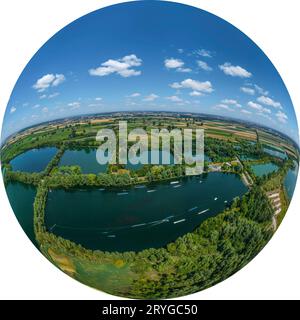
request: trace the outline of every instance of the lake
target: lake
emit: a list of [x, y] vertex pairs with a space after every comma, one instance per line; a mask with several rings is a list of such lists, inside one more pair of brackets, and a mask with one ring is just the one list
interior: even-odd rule
[[35, 239], [34, 231], [33, 226], [33, 204], [36, 193], [36, 189], [34, 187], [17, 182], [10, 182], [6, 187], [6, 191], [11, 205], [17, 219], [26, 234], [35, 245], [37, 246]]
[[66, 150], [63, 155], [59, 163], [59, 166], [65, 166], [78, 165], [81, 167], [82, 173], [93, 173], [97, 174], [101, 172], [101, 173], [105, 173], [107, 169], [107, 165], [101, 165], [97, 162], [96, 157], [96, 155], [97, 149], [88, 148], [86, 149], [70, 150]]
[[[116, 251], [136, 251], [151, 247], [158, 248], [195, 229], [202, 221], [219, 213], [231, 202], [234, 197], [243, 195], [247, 189], [236, 174], [210, 173], [201, 176], [183, 179], [177, 182], [168, 182], [147, 186], [136, 186], [131, 188], [114, 190], [94, 189], [72, 190], [74, 191], [54, 190], [49, 192], [46, 207], [45, 221], [47, 229], [57, 235], [73, 241], [93, 250]], [[231, 188], [224, 188], [225, 184]]]
[[298, 172], [299, 167], [297, 162], [295, 161], [294, 160], [295, 167], [294, 169], [290, 169], [287, 174], [284, 181], [284, 185], [289, 199], [291, 200], [292, 197], [295, 189], [297, 180]]
[[269, 145], [268, 147], [264, 147], [263, 150], [266, 153], [272, 156], [279, 157], [277, 158], [283, 159], [287, 159], [287, 155], [286, 154], [283, 150], [270, 147]]
[[10, 162], [14, 171], [37, 172], [43, 171], [46, 167], [47, 165], [55, 155], [57, 152], [57, 148], [53, 147], [45, 147], [47, 148], [36, 149], [32, 149], [25, 152], [17, 156], [12, 160]]
[[277, 170], [278, 168], [278, 166], [272, 163], [266, 163], [262, 164], [250, 165], [253, 170], [255, 175], [259, 177], [261, 177]]

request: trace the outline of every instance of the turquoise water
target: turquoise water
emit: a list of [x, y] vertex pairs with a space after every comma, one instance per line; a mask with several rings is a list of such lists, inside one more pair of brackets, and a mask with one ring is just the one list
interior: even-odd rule
[[6, 191], [11, 205], [16, 217], [23, 229], [26, 234], [33, 243], [37, 246], [35, 239], [34, 231], [33, 226], [33, 207], [34, 199], [36, 194], [36, 190], [34, 187], [26, 185], [21, 183], [15, 182], [11, 182], [6, 186]]
[[57, 152], [57, 148], [53, 147], [46, 147], [48, 148], [34, 149], [30, 150], [23, 153], [14, 158], [10, 163], [11, 164], [14, 171], [37, 172], [43, 171], [46, 167], [47, 165], [55, 155]]
[[284, 185], [287, 192], [287, 194], [290, 200], [291, 200], [292, 197], [296, 186], [297, 179], [299, 167], [297, 162], [294, 162], [295, 166], [295, 168], [294, 169], [290, 169], [287, 174], [284, 181]]
[[260, 164], [252, 165], [251, 167], [253, 170], [256, 176], [261, 177], [277, 170], [278, 168], [278, 166], [272, 163], [266, 163], [264, 164]]
[[107, 190], [101, 189], [88, 189], [68, 191], [60, 190], [53, 190], [49, 193], [46, 208], [45, 222], [48, 230], [59, 236], [69, 239], [88, 248], [111, 251], [123, 251], [132, 250], [136, 251], [152, 247], [158, 248], [193, 230], [204, 220], [221, 212], [232, 199], [245, 193], [247, 189], [238, 176], [232, 174], [216, 173], [210, 173], [198, 177], [186, 178], [176, 183], [165, 183], [148, 186], [140, 186], [124, 189]]
[[256, 156], [251, 156], [245, 155], [241, 155], [239, 156], [241, 160], [245, 161], [252, 160], [256, 160], [259, 158]]
[[269, 147], [264, 147], [266, 148], [262, 148], [264, 149], [262, 150], [270, 155], [277, 157], [281, 159], [287, 159], [287, 157], [286, 153], [282, 150], [282, 151]]
[[85, 149], [71, 150], [66, 150], [63, 155], [60, 161], [59, 166], [63, 166], [78, 165], [81, 167], [82, 173], [94, 173], [96, 174], [106, 172], [107, 168], [107, 165], [101, 165], [97, 162], [96, 155], [97, 149], [94, 149], [89, 148]]

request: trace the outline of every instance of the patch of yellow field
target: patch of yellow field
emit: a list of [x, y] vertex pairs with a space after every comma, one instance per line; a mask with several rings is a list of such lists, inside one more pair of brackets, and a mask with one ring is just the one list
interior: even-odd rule
[[67, 273], [72, 276], [75, 274], [76, 270], [74, 266], [72, 261], [67, 257], [63, 255], [56, 253], [53, 249], [49, 248], [48, 251], [48, 253], [57, 266], [63, 271]]
[[118, 172], [118, 174], [130, 174], [130, 171], [126, 169], [119, 169]]
[[123, 267], [125, 264], [125, 262], [121, 259], [117, 259], [114, 263], [115, 266], [119, 268]]
[[105, 118], [101, 119], [95, 119], [91, 120], [91, 122], [92, 124], [97, 123], [101, 123], [110, 122], [114, 119], [110, 118]]

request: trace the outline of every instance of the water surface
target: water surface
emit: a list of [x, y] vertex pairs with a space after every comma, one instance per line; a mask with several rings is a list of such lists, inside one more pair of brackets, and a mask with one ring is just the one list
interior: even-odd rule
[[297, 179], [299, 167], [297, 162], [295, 160], [294, 163], [295, 167], [294, 168], [289, 170], [285, 178], [284, 183], [285, 189], [286, 189], [289, 200], [291, 200], [292, 197], [296, 186]]
[[86, 174], [88, 173], [92, 173], [96, 174], [101, 173], [105, 173], [107, 170], [107, 165], [101, 165], [97, 162], [96, 153], [97, 153], [97, 149], [87, 148], [86, 149], [70, 150], [66, 150], [63, 155], [60, 161], [59, 166], [66, 166], [77, 165], [81, 167], [82, 173]]
[[247, 189], [236, 174], [210, 173], [199, 177], [187, 178], [180, 181], [168, 182], [150, 186], [138, 186], [126, 189], [106, 190], [101, 189], [93, 190], [84, 189], [71, 191], [53, 190], [49, 194], [46, 209], [46, 228], [55, 234], [83, 245], [87, 248], [111, 251], [126, 251], [131, 250], [136, 251], [152, 247], [158, 248], [193, 230], [204, 220], [220, 212], [231, 202], [234, 197], [244, 194]]
[[15, 171], [34, 172], [39, 172], [44, 170], [49, 162], [50, 162], [57, 152], [57, 148], [53, 147], [45, 147], [47, 148], [33, 149], [29, 150], [19, 155], [12, 160], [11, 160], [10, 164], [12, 165], [12, 169]]
[[256, 164], [251, 166], [256, 176], [261, 177], [277, 170], [278, 168], [278, 166], [272, 163], [265, 163], [263, 164]]
[[37, 246], [34, 233], [33, 222], [33, 206], [34, 200], [36, 193], [36, 189], [32, 186], [27, 185], [17, 182], [10, 182], [6, 187], [6, 191], [11, 205], [15, 215], [18, 221], [26, 234], [33, 243]]

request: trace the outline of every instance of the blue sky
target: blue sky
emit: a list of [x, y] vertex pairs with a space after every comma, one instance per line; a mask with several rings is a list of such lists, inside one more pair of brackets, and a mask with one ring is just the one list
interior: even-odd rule
[[154, 1], [138, 1], [108, 7], [92, 13], [77, 20], [56, 34], [41, 48], [27, 65], [16, 84], [6, 110], [2, 134], [3, 139], [22, 128], [45, 121], [69, 116], [114, 111], [141, 110], [157, 110], [194, 112], [221, 115], [239, 119], [249, 120], [281, 131], [298, 141], [298, 131], [294, 110], [288, 93], [276, 69], [260, 49], [247, 37], [227, 22], [199, 9], [174, 3]]

